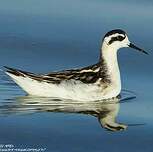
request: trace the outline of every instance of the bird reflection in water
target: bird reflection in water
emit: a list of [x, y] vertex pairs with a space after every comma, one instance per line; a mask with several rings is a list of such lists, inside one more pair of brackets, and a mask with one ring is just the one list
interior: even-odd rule
[[13, 100], [11, 99], [4, 103], [0, 106], [0, 113], [3, 114], [23, 114], [41, 112], [55, 112], [68, 113], [72, 113], [90, 115], [96, 117], [101, 126], [106, 129], [110, 131], [119, 131], [127, 129], [127, 125], [120, 123], [119, 124], [116, 120], [120, 107], [120, 101], [130, 100], [130, 99], [135, 97], [133, 96], [127, 96], [124, 94], [125, 97], [118, 97], [108, 100], [99, 101], [91, 102], [80, 102], [72, 100], [66, 100], [54, 98], [40, 98], [31, 96], [17, 97]]

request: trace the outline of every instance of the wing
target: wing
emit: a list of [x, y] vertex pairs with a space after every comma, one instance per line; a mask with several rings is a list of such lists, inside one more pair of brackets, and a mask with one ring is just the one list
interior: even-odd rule
[[77, 80], [81, 81], [85, 83], [93, 83], [97, 81], [99, 77], [99, 75], [100, 63], [99, 63], [83, 68], [79, 69], [75, 69], [62, 71], [56, 72], [54, 74], [54, 72], [44, 75], [41, 76], [45, 79], [47, 79], [52, 82], [59, 83], [64, 80], [69, 80], [74, 79], [72, 80]]
[[7, 69], [7, 72], [17, 76], [28, 77], [37, 81], [45, 81], [43, 82], [58, 84], [65, 80], [78, 80], [85, 83], [92, 83], [96, 82], [99, 78], [100, 63], [98, 63], [84, 68], [78, 69], [68, 70], [56, 72], [54, 72], [47, 74], [44, 75], [36, 74], [33, 73], [20, 70], [8, 67], [4, 67]]

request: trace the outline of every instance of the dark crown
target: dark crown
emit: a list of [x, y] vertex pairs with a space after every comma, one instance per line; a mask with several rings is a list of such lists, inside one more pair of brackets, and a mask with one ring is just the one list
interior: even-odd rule
[[105, 34], [104, 38], [117, 33], [120, 34], [126, 35], [126, 32], [122, 31], [124, 30], [119, 29], [115, 29], [113, 30], [112, 30]]
[[108, 37], [115, 34], [121, 34], [125, 36], [117, 35], [113, 37], [112, 36], [108, 43], [109, 45], [116, 41], [121, 41], [125, 39], [126, 35], [126, 34], [123, 30], [119, 29], [115, 29], [115, 30], [110, 31], [107, 33], [106, 34], [103, 39], [106, 37]]

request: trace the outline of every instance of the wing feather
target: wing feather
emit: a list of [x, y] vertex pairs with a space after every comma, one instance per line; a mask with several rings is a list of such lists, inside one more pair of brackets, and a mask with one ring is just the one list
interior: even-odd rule
[[5, 66], [5, 67], [7, 70], [7, 72], [17, 76], [28, 77], [35, 80], [40, 81], [44, 81], [48, 83], [54, 83], [58, 84], [65, 80], [72, 80], [70, 79], [81, 81], [85, 83], [92, 83], [96, 82], [99, 78], [99, 71], [100, 67], [98, 63], [97, 64], [89, 66], [84, 68], [78, 69], [66, 70], [64, 71], [54, 72], [44, 75], [35, 74], [33, 73], [20, 70], [8, 67]]

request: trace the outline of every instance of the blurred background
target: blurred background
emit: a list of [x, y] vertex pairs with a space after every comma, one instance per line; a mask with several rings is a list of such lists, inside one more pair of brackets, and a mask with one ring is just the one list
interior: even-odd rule
[[[70, 151], [74, 150], [75, 143], [80, 143], [76, 146], [80, 146], [80, 151], [88, 147], [88, 151], [92, 151], [96, 148], [95, 152], [101, 150], [99, 149], [109, 150], [113, 147], [115, 151], [118, 151], [117, 142], [115, 138], [119, 136], [119, 141], [125, 141], [125, 143], [121, 145], [122, 151], [126, 147], [129, 152], [130, 148], [128, 142], [132, 145], [131, 149], [135, 151], [144, 151], [143, 147], [147, 147], [146, 151], [150, 151], [153, 149], [148, 145], [153, 143], [152, 139], [153, 135], [150, 131], [153, 127], [152, 119], [153, 103], [152, 105], [153, 93], [153, 52], [152, 54], [153, 46], [153, 1], [149, 0], [127, 0], [129, 1], [119, 0], [114, 1], [112, 0], [54, 0], [0, 0], [0, 66], [2, 69], [4, 65], [20, 69], [37, 73], [47, 73], [47, 72], [81, 67], [96, 63], [99, 58], [99, 51], [101, 43], [101, 40], [106, 32], [113, 29], [120, 28], [126, 31], [128, 34], [130, 41], [134, 43], [141, 48], [144, 48], [150, 55], [148, 56], [128, 48], [121, 49], [118, 53], [123, 89], [134, 91], [137, 97], [132, 104], [121, 106], [121, 111], [122, 117], [119, 119], [138, 121], [144, 121], [149, 123], [148, 126], [132, 129], [124, 134], [111, 135], [104, 132], [102, 135], [98, 133], [103, 131], [100, 129], [93, 132], [93, 127], [88, 127], [86, 132], [89, 137], [88, 140], [85, 136], [81, 137], [81, 133], [83, 133], [82, 126], [79, 126], [78, 134], [73, 133], [77, 130], [71, 128], [63, 128], [68, 131], [70, 131], [69, 135], [60, 133], [56, 135], [56, 141], [60, 141], [61, 138], [65, 139], [66, 145], [62, 145], [64, 150], [72, 149]], [[51, 139], [47, 132], [52, 132], [49, 127], [46, 130], [45, 135], [40, 131], [42, 127], [41, 123], [45, 119], [44, 124], [47, 125], [49, 121], [48, 115], [44, 118], [39, 116], [37, 120], [38, 126], [41, 126], [38, 130], [39, 134], [32, 134], [30, 127], [28, 128], [31, 135], [25, 137], [26, 141], [30, 139], [31, 144], [36, 142], [34, 136], [38, 136], [37, 141], [40, 144], [43, 140], [46, 141], [48, 147], [54, 147], [54, 151], [58, 150], [58, 146], [53, 142], [49, 142]], [[11, 126], [12, 120], [16, 121], [16, 117], [4, 121], [0, 134], [6, 131], [6, 134], [0, 137], [0, 143], [6, 141], [12, 142], [13, 138], [19, 145], [24, 127], [23, 126], [15, 123], [12, 138], [10, 138], [8, 130], [12, 131], [9, 127], [5, 130], [5, 125]], [[82, 120], [82, 116], [74, 117], [78, 123], [82, 123], [84, 120], [88, 122], [88, 126], [98, 124], [93, 119], [87, 118]], [[70, 134], [78, 137], [72, 141], [72, 147], [68, 147], [70, 140]], [[60, 119], [63, 123], [57, 127], [64, 126], [64, 115], [59, 115]], [[56, 128], [57, 126], [56, 125], [51, 129], [61, 130], [62, 128]], [[107, 143], [101, 147], [101, 140]], [[33, 118], [27, 118], [27, 122], [30, 122]], [[17, 129], [14, 129], [19, 127], [21, 132], [17, 133]], [[112, 141], [112, 147], [109, 145], [109, 141]], [[54, 121], [56, 124], [56, 116], [54, 116]], [[20, 94], [25, 94], [22, 90]], [[70, 118], [74, 124], [74, 119]], [[92, 136], [90, 141], [90, 132]], [[136, 141], [132, 140], [136, 138], [138, 139]], [[84, 142], [78, 142], [84, 139]], [[8, 92], [4, 92], [9, 96]], [[147, 134], [142, 134], [143, 132]]]

